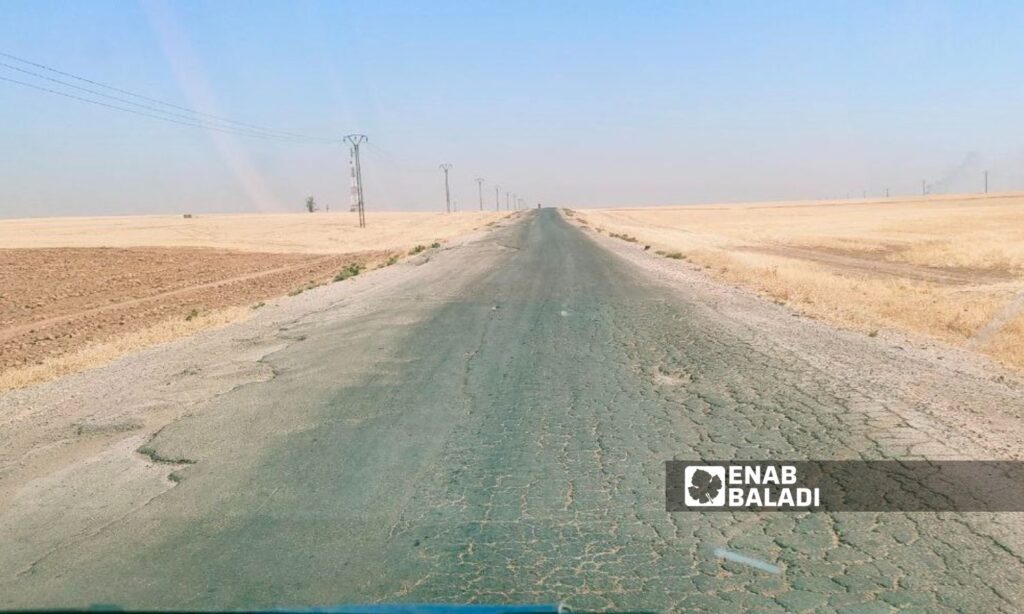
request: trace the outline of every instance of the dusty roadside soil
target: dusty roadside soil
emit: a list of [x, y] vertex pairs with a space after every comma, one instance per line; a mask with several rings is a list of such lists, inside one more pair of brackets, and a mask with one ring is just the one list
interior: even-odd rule
[[[204, 325], [211, 314], [232, 307], [250, 308], [266, 300], [331, 281], [338, 272], [353, 263], [369, 269], [380, 265], [399, 252], [372, 251], [338, 254], [257, 253], [200, 248], [137, 247], [133, 248], [54, 248], [0, 249], [0, 374], [0, 389], [61, 374], [62, 368], [50, 364], [71, 352], [134, 334], [140, 346], [146, 344], [145, 331], [154, 340], [161, 340], [161, 332], [186, 332]], [[35, 367], [34, 377], [18, 379], [11, 373]]]

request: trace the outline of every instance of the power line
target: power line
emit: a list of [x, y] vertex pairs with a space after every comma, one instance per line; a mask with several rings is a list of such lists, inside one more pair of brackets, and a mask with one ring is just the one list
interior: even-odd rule
[[[46, 75], [23, 67], [0, 61], [0, 67], [15, 71], [93, 96], [103, 98], [114, 103], [104, 101], [1, 75], [0, 80], [25, 87], [106, 108], [175, 124], [230, 134], [273, 141], [299, 143], [340, 143], [339, 139], [309, 135], [268, 128], [201, 111], [120, 88], [7, 53], [0, 50], [1, 57], [112, 92], [124, 95], [117, 96]], [[361, 172], [359, 160], [359, 145], [366, 142], [365, 135], [349, 135], [346, 139], [352, 148], [357, 210], [360, 215], [360, 225], [364, 226]], [[450, 192], [447, 177], [450, 164], [445, 170], [446, 188], [446, 209], [451, 210]], [[520, 208], [521, 200], [506, 192], [506, 211], [513, 202]], [[483, 209], [482, 179], [477, 179], [480, 205]], [[378, 151], [395, 162], [399, 162], [394, 155], [377, 147]], [[496, 209], [500, 210], [499, 186], [495, 185]], [[153, 104], [146, 104], [125, 98], [125, 96]], [[166, 109], [175, 109], [184, 113], [173, 112]]]
[[278, 141], [299, 142], [305, 142], [286, 138], [247, 132], [241, 132], [229, 128], [174, 119], [102, 102], [67, 93], [6, 77], [0, 76], [1, 80], [31, 88], [69, 98], [137, 115], [161, 120], [182, 125], [207, 129], [226, 133]]
[[379, 160], [385, 163], [392, 165], [396, 171], [400, 171], [409, 174], [433, 174], [437, 170], [433, 167], [417, 166], [390, 151], [371, 143], [367, 143], [367, 152], [374, 156]]
[[[175, 122], [193, 126], [214, 129], [239, 135], [275, 139], [291, 142], [320, 142], [297, 137], [283, 136], [235, 127], [212, 124], [203, 120], [183, 114], [170, 112], [122, 98], [105, 94], [54, 79], [0, 62], [0, 66], [6, 67], [59, 84], [126, 104], [132, 105], [161, 115], [146, 113], [135, 112], [144, 116], [171, 121], [170, 117], [175, 117], [182, 121]], [[44, 91], [96, 104], [101, 104], [110, 108], [132, 112], [136, 111], [115, 105], [106, 104], [90, 99], [72, 95], [33, 84], [12, 79], [4, 78], [5, 80]], [[323, 139], [322, 142], [336, 142], [336, 139]]]
[[[68, 87], [146, 110], [141, 111], [57, 90], [36, 84], [1, 76], [1, 80], [53, 94], [137, 115], [188, 126], [202, 128], [235, 135], [298, 143], [310, 143], [314, 142], [329, 143], [337, 142], [337, 139], [314, 137], [255, 127], [249, 128], [215, 124], [201, 118], [175, 113], [72, 84], [5, 63], [0, 62], [1, 66]], [[182, 107], [124, 91], [131, 95], [188, 111], [196, 115], [210, 115]], [[233, 123], [239, 126], [248, 126], [240, 122], [219, 118], [218, 121]], [[123, 91], [117, 88], [97, 84], [112, 90]], [[48, 69], [61, 74], [67, 74], [53, 69]], [[14, 57], [1, 52], [1, 56]], [[89, 79], [79, 78], [90, 83]]]
[[[160, 114], [179, 118], [205, 126], [226, 128], [241, 133], [285, 139], [297, 142], [337, 142], [337, 139], [326, 139], [315, 137], [307, 137], [284, 132], [269, 130], [240, 128], [232, 126], [220, 126], [190, 115], [168, 111], [133, 101], [128, 99], [99, 92], [89, 88], [79, 86], [57, 79], [2, 62], [0, 62], [0, 66], [14, 70], [67, 87], [112, 100], [144, 109]], [[227, 120], [217, 120], [222, 122]]]
[[[120, 88], [70, 73], [42, 64], [0, 51], [0, 56], [57, 74], [115, 92], [164, 106], [184, 111], [190, 114], [207, 118], [260, 132], [273, 133], [299, 139], [324, 140], [336, 141], [336, 139], [329, 139], [267, 128], [200, 111]], [[74, 85], [7, 64], [0, 63], [5, 66], [25, 73], [98, 95], [122, 101], [134, 105], [138, 104]], [[196, 121], [202, 122], [207, 121], [197, 118]], [[168, 111], [157, 111], [163, 113]]]

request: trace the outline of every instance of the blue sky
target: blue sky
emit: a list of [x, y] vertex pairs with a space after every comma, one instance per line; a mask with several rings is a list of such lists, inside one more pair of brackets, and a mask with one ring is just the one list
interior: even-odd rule
[[[431, 2], [59, 2], [2, 0], [0, 9], [0, 51], [169, 102], [276, 129], [332, 137], [361, 131], [371, 138], [363, 158], [368, 210], [437, 210], [444, 205], [440, 162], [451, 162], [453, 193], [462, 208], [477, 206], [475, 176], [484, 177], [491, 206], [495, 181], [534, 202], [575, 207], [846, 197], [919, 193], [923, 178], [941, 192], [980, 190], [982, 170], [989, 169], [994, 190], [1024, 189], [1024, 96], [1024, 3], [1012, 2]], [[170, 124], [70, 100], [0, 81], [0, 216], [295, 210], [309, 193], [337, 208], [348, 206], [347, 150], [337, 145], [267, 142]], [[0, 76], [38, 81], [0, 66]]]

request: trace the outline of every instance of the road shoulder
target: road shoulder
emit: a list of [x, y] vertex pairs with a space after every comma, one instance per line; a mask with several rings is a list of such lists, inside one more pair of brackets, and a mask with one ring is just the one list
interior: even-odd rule
[[893, 331], [881, 331], [875, 336], [836, 327], [768, 300], [747, 289], [712, 279], [698, 266], [685, 261], [662, 257], [637, 244], [606, 237], [567, 217], [592, 240], [627, 262], [651, 281], [674, 290], [680, 298], [718, 321], [731, 332], [765, 353], [784, 353], [832, 376], [837, 381], [849, 382], [854, 389], [877, 391], [901, 417], [906, 428], [928, 431], [928, 440], [945, 442], [945, 446], [906, 445], [907, 457], [938, 457], [1012, 459], [1024, 458], [1024, 440], [1019, 427], [1024, 414], [1024, 379], [984, 356], [929, 339]]
[[[175, 457], [148, 445], [159, 432], [177, 421], [204, 411], [217, 399], [242, 387], [272, 380], [277, 375], [270, 356], [304, 340], [303, 330], [319, 322], [370, 319], [384, 305], [408, 302], [407, 320], [387, 324], [396, 333], [414, 324], [443, 302], [443, 296], [425, 296], [438, 287], [451, 292], [484, 272], [501, 254], [481, 239], [517, 223], [508, 219], [488, 231], [474, 233], [415, 255], [398, 264], [269, 302], [245, 320], [128, 354], [104, 366], [66, 376], [28, 388], [0, 392], [0, 440], [6, 443], [0, 451], [0, 542], [14, 545], [0, 550], [0, 569], [4, 576], [30, 573], [34, 563], [55, 551], [102, 532], [108, 526], [140, 510], [177, 484], [176, 472], [194, 461]], [[75, 501], [74, 510], [69, 513], [68, 501]], [[386, 345], [386, 333], [379, 338]]]

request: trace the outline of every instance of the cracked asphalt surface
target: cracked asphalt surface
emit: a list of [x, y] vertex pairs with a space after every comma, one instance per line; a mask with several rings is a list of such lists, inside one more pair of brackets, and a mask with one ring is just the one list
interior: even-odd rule
[[[1024, 601], [1019, 514], [841, 513], [665, 513], [663, 461], [670, 459], [798, 459], [921, 458], [917, 447], [956, 456], [967, 450], [926, 418], [910, 419], [899, 410], [913, 404], [884, 386], [867, 387], [858, 374], [840, 378], [827, 361], [763, 339], [770, 329], [739, 329], [715, 315], [699, 292], [666, 286], [550, 211], [543, 209], [460, 250], [465, 267], [441, 287], [413, 282], [361, 317], [312, 317], [275, 333], [288, 344], [258, 360], [269, 375], [213, 397], [189, 415], [166, 426], [141, 449], [151, 462], [166, 465], [173, 487], [86, 536], [48, 551], [0, 580], [0, 603], [9, 606], [116, 604], [135, 607], [226, 608], [378, 601], [563, 602], [576, 609], [639, 609], [661, 611], [1021, 611]], [[783, 572], [770, 574], [713, 556], [719, 545], [779, 566]]]

